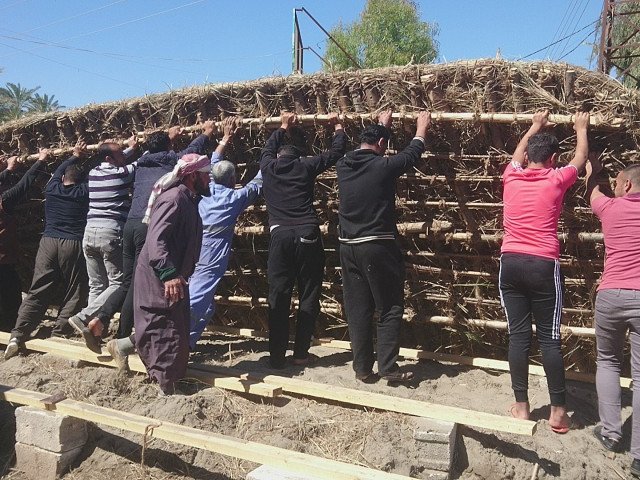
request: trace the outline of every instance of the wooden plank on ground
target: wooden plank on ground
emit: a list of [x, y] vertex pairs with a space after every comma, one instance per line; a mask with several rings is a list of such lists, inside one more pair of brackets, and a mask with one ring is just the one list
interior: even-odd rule
[[[425, 359], [448, 362], [468, 366], [501, 371], [510, 371], [509, 365], [507, 361], [477, 357], [462, 356], [416, 349], [404, 348], [400, 348], [399, 354], [403, 357], [409, 359]], [[253, 338], [268, 338], [267, 333], [257, 330], [246, 328], [236, 328], [232, 327], [215, 325], [209, 328], [211, 331]], [[331, 338], [321, 339], [316, 340], [314, 344], [332, 348], [351, 350], [351, 344], [349, 341], [337, 340]], [[589, 383], [595, 383], [595, 375], [591, 374], [571, 371], [566, 371], [565, 375], [567, 379]], [[529, 365], [529, 374], [540, 376], [546, 376], [543, 366], [537, 365]], [[631, 388], [632, 379], [627, 377], [621, 377], [620, 381], [622, 388]]]
[[[60, 339], [32, 339], [24, 343], [27, 349], [44, 353], [48, 353], [71, 360], [79, 360], [103, 366], [116, 367], [115, 363], [106, 350], [100, 355], [88, 350], [83, 343]], [[265, 397], [273, 398], [282, 394], [282, 388], [276, 385], [272, 385], [259, 381], [238, 378], [237, 376], [203, 375], [201, 371], [187, 368], [187, 376], [212, 386], [228, 390], [244, 393], [248, 393]], [[146, 374], [146, 368], [137, 355], [130, 355], [129, 360], [130, 371]], [[0, 344], [8, 344], [10, 333], [0, 332]]]
[[[127, 431], [213, 452], [302, 474], [310, 473], [319, 479], [342, 480], [408, 480], [408, 477], [341, 462], [268, 445], [205, 431], [172, 423], [73, 400], [67, 399], [55, 404], [53, 410], [59, 413]], [[48, 395], [36, 392], [0, 385], [0, 398], [9, 402], [43, 408], [42, 400]]]
[[536, 422], [488, 413], [480, 412], [422, 401], [336, 386], [274, 375], [257, 375], [230, 368], [198, 364], [193, 364], [192, 368], [223, 375], [239, 375], [243, 378], [259, 380], [272, 384], [281, 385], [284, 392], [313, 398], [329, 400], [344, 404], [353, 405], [406, 414], [467, 425], [491, 430], [524, 435], [533, 435], [536, 430]]

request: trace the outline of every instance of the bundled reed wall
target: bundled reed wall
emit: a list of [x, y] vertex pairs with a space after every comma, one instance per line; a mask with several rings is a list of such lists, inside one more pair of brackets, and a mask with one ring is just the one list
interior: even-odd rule
[[[80, 136], [88, 143], [179, 124], [187, 127], [205, 119], [219, 119], [230, 114], [261, 118], [275, 116], [285, 109], [305, 114], [378, 112], [383, 109], [409, 113], [421, 110], [481, 113], [530, 113], [545, 107], [558, 114], [573, 114], [578, 107], [587, 109], [602, 122], [588, 133], [591, 149], [600, 152], [612, 175], [636, 159], [640, 126], [638, 95], [606, 76], [565, 64], [505, 62], [497, 59], [464, 62], [267, 79], [237, 84], [208, 85], [140, 98], [29, 118], [0, 126], [0, 152], [36, 153], [38, 147], [64, 148], [73, 145]], [[419, 346], [456, 353], [505, 357], [507, 343], [504, 331], [467, 324], [468, 319], [504, 321], [497, 288], [498, 260], [502, 229], [501, 172], [528, 124], [462, 121], [434, 123], [427, 139], [427, 154], [413, 170], [398, 180], [397, 212], [401, 243], [406, 254], [406, 324], [403, 346]], [[265, 204], [259, 203], [242, 216], [238, 224], [230, 267], [219, 289], [217, 322], [266, 330], [266, 268], [268, 240]], [[594, 291], [602, 269], [604, 253], [599, 224], [585, 201], [583, 183], [581, 179], [568, 193], [559, 228], [561, 239], [561, 260], [566, 284], [564, 324], [576, 327], [592, 326]], [[337, 180], [332, 169], [317, 179], [316, 204], [323, 226], [327, 262], [318, 335], [347, 336], [343, 312], [337, 236]], [[243, 184], [255, 175], [259, 153], [272, 128], [255, 121], [234, 142], [227, 156], [238, 164]], [[42, 202], [36, 197], [21, 210], [22, 270], [27, 285], [42, 223]], [[582, 371], [593, 370], [593, 339], [573, 338], [564, 342], [568, 364]], [[303, 125], [309, 153], [317, 153], [328, 146], [332, 132], [322, 121]], [[576, 141], [571, 125], [558, 125], [554, 130], [561, 143], [561, 163], [569, 161]], [[414, 133], [413, 121], [394, 121], [391, 149], [403, 149]], [[355, 148], [362, 121], [346, 123], [351, 148]], [[432, 317], [451, 317], [454, 324], [440, 325], [426, 321]], [[607, 127], [621, 119], [622, 127]]]

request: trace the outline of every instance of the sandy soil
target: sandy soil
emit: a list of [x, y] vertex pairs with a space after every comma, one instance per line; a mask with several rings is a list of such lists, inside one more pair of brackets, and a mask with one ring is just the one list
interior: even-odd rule
[[[49, 393], [64, 392], [68, 397], [176, 423], [423, 479], [423, 452], [412, 436], [414, 421], [413, 417], [391, 413], [366, 411], [318, 402], [308, 399], [287, 397], [271, 402], [255, 397], [248, 397], [192, 383], [183, 386], [192, 394], [160, 397], [155, 386], [147, 382], [143, 375], [120, 374], [114, 370], [39, 354], [31, 354], [0, 362], [0, 383]], [[540, 420], [538, 431], [533, 437], [518, 436], [465, 427], [461, 427], [457, 459], [452, 479], [529, 479], [536, 463], [539, 467], [538, 478], [586, 479], [607, 479], [626, 478], [631, 460], [627, 453], [615, 455], [605, 451], [591, 435], [598, 418], [595, 386], [570, 381], [568, 401], [576, 427], [566, 435], [552, 434], [545, 419], [549, 416], [545, 378], [531, 376], [530, 395], [534, 419]], [[505, 415], [512, 400], [509, 375], [429, 361], [404, 362], [406, 368], [415, 372], [417, 380], [413, 385], [392, 387], [381, 381], [368, 385], [356, 381], [351, 370], [351, 352], [314, 346], [311, 351], [320, 358], [305, 369], [292, 366], [276, 373], [333, 385], [337, 385]], [[152, 439], [142, 448], [142, 436], [100, 426], [91, 426], [88, 446], [65, 479], [98, 479], [116, 472], [122, 479], [242, 479], [256, 464]], [[267, 342], [209, 334], [192, 357], [195, 362], [233, 366], [253, 372], [270, 372], [265, 361]], [[12, 406], [2, 402], [0, 408], [0, 476], [21, 480], [25, 477], [11, 468], [15, 427]], [[626, 442], [624, 446], [628, 451], [631, 392], [623, 394]]]

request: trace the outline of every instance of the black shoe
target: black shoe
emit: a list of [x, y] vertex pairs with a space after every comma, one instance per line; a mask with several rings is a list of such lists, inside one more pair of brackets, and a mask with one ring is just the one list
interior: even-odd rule
[[98, 337], [95, 337], [88, 327], [84, 323], [84, 322], [77, 317], [73, 315], [68, 321], [71, 326], [82, 335], [86, 345], [93, 352], [98, 354], [102, 354], [102, 350], [100, 340]]
[[[617, 452], [619, 449], [619, 441], [609, 437], [604, 436], [602, 433], [602, 426], [600, 425], [593, 428], [593, 433], [595, 437], [602, 445], [606, 450], [613, 452]], [[638, 460], [638, 470], [640, 474], [640, 460]]]
[[632, 464], [631, 462], [630, 472], [633, 477], [640, 478], [640, 459], [633, 459]]

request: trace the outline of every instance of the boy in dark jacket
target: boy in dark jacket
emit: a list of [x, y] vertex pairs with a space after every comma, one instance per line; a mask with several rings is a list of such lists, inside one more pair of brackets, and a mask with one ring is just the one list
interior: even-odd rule
[[425, 149], [425, 137], [431, 121], [430, 112], [422, 112], [418, 115], [416, 135], [408, 146], [399, 155], [384, 157], [390, 136], [391, 111], [380, 113], [379, 124], [366, 127], [360, 136], [361, 144], [359, 149], [349, 153], [337, 162], [336, 168], [339, 188], [340, 257], [342, 270], [344, 303], [354, 357], [353, 366], [358, 380], [367, 381], [374, 378], [372, 368], [374, 363], [373, 330], [372, 322], [374, 310], [381, 310], [377, 326], [377, 355], [379, 376], [389, 381], [409, 381], [412, 377], [411, 372], [400, 372], [397, 363], [400, 327], [404, 309], [404, 264], [401, 252], [396, 242], [397, 231], [395, 207], [396, 179], [414, 165]]

